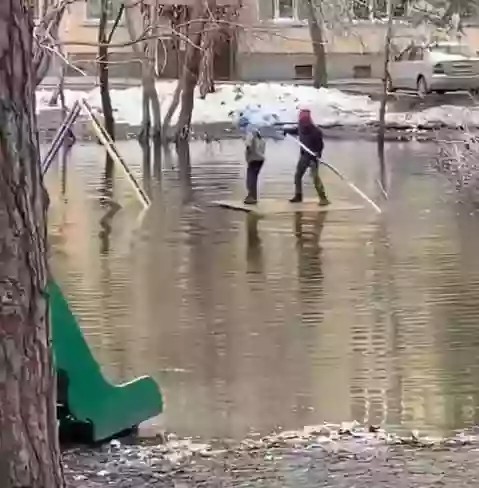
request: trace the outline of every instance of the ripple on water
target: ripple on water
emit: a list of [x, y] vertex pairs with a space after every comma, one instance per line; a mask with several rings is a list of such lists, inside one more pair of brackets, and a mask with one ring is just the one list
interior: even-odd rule
[[[95, 144], [74, 146], [68, 166], [64, 198], [59, 165], [53, 167], [47, 181], [52, 198], [50, 221], [53, 269], [80, 319], [90, 345], [108, 376], [118, 381], [148, 372], [159, 381], [166, 396], [166, 427], [185, 435], [243, 438], [251, 429], [265, 433], [280, 425], [287, 429], [324, 421], [338, 422], [348, 418], [372, 424], [383, 423], [400, 430], [418, 429], [438, 435], [478, 422], [478, 358], [479, 330], [475, 325], [479, 316], [478, 222], [447, 193], [449, 183], [432, 171], [426, 160], [435, 147], [424, 145], [419, 157], [413, 145], [391, 145], [387, 151], [390, 199], [381, 218], [368, 210], [280, 216], [258, 219], [210, 206], [213, 200], [243, 196], [244, 164], [239, 140], [217, 145], [191, 144], [191, 168], [178, 170], [177, 159], [163, 159], [164, 177], [148, 182], [156, 201], [139, 225], [139, 207], [122, 176], [115, 177], [113, 199], [123, 207], [104, 228], [99, 222], [108, 209], [101, 197], [112, 194], [101, 173], [102, 152]], [[363, 141], [328, 141], [326, 156], [378, 201], [376, 146]], [[289, 197], [296, 148], [287, 142], [268, 146], [268, 160], [262, 176], [262, 195]], [[356, 197], [332, 175], [324, 172], [325, 182], [334, 201], [357, 203]], [[141, 154], [135, 142], [122, 142], [119, 147], [137, 175], [141, 175]]]

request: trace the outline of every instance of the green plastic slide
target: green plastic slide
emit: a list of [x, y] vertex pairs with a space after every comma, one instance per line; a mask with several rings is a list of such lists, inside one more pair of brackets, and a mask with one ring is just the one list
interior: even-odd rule
[[102, 375], [99, 365], [94, 358], [81, 331], [80, 327], [59, 287], [55, 282], [51, 282], [49, 288], [54, 354], [56, 367], [59, 379], [59, 408], [60, 430], [67, 430], [74, 424], [77, 431], [79, 426], [85, 427], [82, 437], [91, 442], [98, 442], [132, 429], [142, 422], [162, 412], [163, 406], [162, 396], [155, 381], [149, 377], [143, 377], [118, 386], [110, 384]]

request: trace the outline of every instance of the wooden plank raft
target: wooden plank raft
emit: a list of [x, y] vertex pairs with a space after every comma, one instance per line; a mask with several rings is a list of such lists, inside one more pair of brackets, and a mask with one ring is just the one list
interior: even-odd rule
[[259, 200], [257, 204], [253, 205], [244, 204], [242, 200], [226, 200], [214, 201], [213, 204], [220, 207], [232, 210], [239, 211], [261, 215], [292, 214], [299, 212], [307, 212], [311, 213], [341, 211], [347, 212], [360, 210], [365, 208], [363, 206], [344, 203], [333, 203], [327, 206], [320, 206], [317, 199], [306, 199], [300, 203], [291, 203], [286, 199], [280, 199], [267, 198]]

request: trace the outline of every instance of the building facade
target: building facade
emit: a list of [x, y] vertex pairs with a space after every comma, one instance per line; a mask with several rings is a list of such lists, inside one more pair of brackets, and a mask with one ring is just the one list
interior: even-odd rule
[[[314, 61], [304, 0], [220, 0], [221, 6], [241, 2], [236, 38], [222, 47], [215, 55], [215, 70], [217, 79], [239, 79], [247, 81], [276, 80], [295, 80], [311, 78]], [[371, 0], [359, 3], [353, 12], [342, 12], [337, 6], [325, 15], [327, 25], [324, 37], [327, 54], [329, 79], [381, 77], [383, 62], [383, 52], [386, 24], [383, 19], [387, 16], [385, 0]], [[101, 0], [78, 0], [69, 6], [61, 26], [61, 38], [66, 50], [76, 66], [91, 74], [95, 73], [97, 52], [96, 42]], [[168, 12], [178, 6], [190, 8], [195, 0], [159, 0], [162, 22], [157, 50], [158, 70], [164, 78], [177, 78], [183, 64], [185, 44], [172, 34]], [[113, 76], [139, 76], [140, 65], [127, 44], [130, 39], [125, 23], [121, 21], [112, 40], [110, 70]], [[412, 38], [432, 36], [424, 27], [420, 30], [407, 22], [410, 11], [406, 0], [395, 8], [395, 43], [400, 44], [408, 43]], [[473, 21], [465, 27], [466, 41], [479, 52], [479, 29]], [[112, 21], [116, 16], [120, 3], [112, 0], [110, 17]], [[382, 20], [373, 16], [383, 16]]]
[[[304, 0], [250, 0], [245, 3], [244, 9], [245, 29], [238, 48], [237, 71], [239, 78], [245, 80], [291, 80], [311, 77], [314, 59], [307, 18], [308, 14]], [[324, 36], [327, 54], [329, 79], [354, 78], [381, 78], [384, 64], [384, 42], [387, 25], [386, 19], [388, 15], [386, 0], [368, 0], [364, 2], [342, 2], [349, 5], [353, 4], [353, 11], [341, 11], [341, 2], [334, 2], [334, 8], [323, 11], [326, 25]], [[442, 35], [424, 24], [413, 27], [411, 20], [415, 18], [414, 8], [405, 0], [396, 4], [394, 12], [394, 42], [399, 48], [414, 39], [429, 39]], [[475, 17], [466, 17], [464, 32], [466, 40], [475, 50], [479, 52], [479, 31]]]

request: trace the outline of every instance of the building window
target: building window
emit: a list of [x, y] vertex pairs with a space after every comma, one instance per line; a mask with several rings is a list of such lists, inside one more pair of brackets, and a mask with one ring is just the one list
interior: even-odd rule
[[[86, 0], [86, 16], [88, 20], [99, 20], [101, 12], [101, 8], [102, 0]], [[121, 0], [107, 0], [108, 18], [110, 20], [115, 20], [120, 8], [121, 4]]]
[[276, 12], [275, 17], [285, 19], [295, 19], [295, 0], [277, 0], [275, 8]]
[[259, 14], [260, 20], [287, 20], [298, 21], [307, 19], [306, 0], [258, 0]]
[[[353, 14], [356, 19], [372, 20], [375, 19], [385, 19], [388, 15], [388, 4], [387, 0], [361, 0], [353, 2]], [[393, 3], [393, 17], [399, 18], [407, 16], [409, 12], [409, 6], [410, 0], [400, 0]]]
[[[308, 0], [257, 0], [260, 20], [283, 20], [302, 21], [308, 19]], [[353, 0], [350, 4], [352, 18], [365, 20], [384, 19], [388, 16], [388, 0]], [[411, 8], [411, 0], [398, 0], [393, 3], [393, 16], [397, 18], [407, 17], [410, 12]]]
[[404, 0], [397, 2], [393, 2], [393, 17], [399, 18], [408, 16], [410, 9], [409, 4], [409, 0]]
[[43, 4], [42, 0], [28, 0], [28, 4], [32, 12], [33, 16], [33, 17], [36, 21], [41, 15], [42, 8]]

